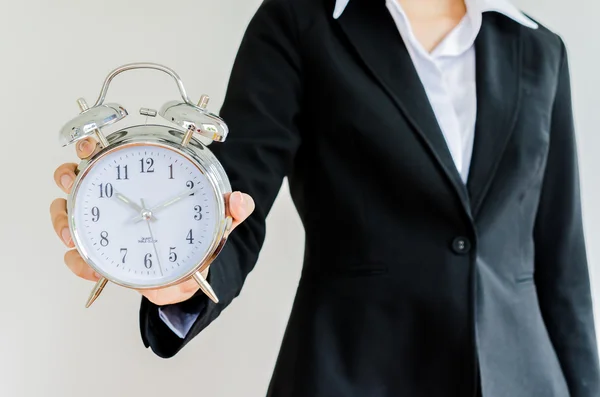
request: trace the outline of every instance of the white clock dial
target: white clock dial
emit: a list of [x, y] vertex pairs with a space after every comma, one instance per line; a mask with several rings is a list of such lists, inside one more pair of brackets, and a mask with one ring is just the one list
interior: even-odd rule
[[99, 159], [86, 173], [77, 187], [72, 222], [76, 241], [85, 258], [103, 274], [113, 281], [127, 286], [140, 287], [163, 285], [173, 282], [190, 273], [205, 257], [213, 242], [219, 218], [215, 193], [210, 182], [196, 165], [178, 152], [161, 146], [149, 145], [124, 147], [110, 152]]

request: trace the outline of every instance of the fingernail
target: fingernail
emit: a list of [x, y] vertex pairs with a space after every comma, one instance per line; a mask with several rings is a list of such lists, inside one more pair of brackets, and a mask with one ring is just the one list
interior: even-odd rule
[[71, 186], [73, 182], [73, 179], [70, 175], [66, 174], [60, 177], [61, 185], [62, 185], [64, 189], [69, 189]]
[[[243, 195], [239, 192], [234, 192], [233, 195], [233, 205], [237, 207], [238, 215], [242, 215], [245, 211], [244, 200]], [[238, 214], [241, 210], [242, 214]]]
[[68, 228], [64, 228], [61, 232], [61, 236], [63, 240], [66, 245], [70, 245], [71, 241], [71, 236], [70, 232]]
[[94, 272], [94, 276], [98, 279], [102, 278], [101, 277], [98, 273]]
[[85, 140], [81, 140], [77, 145], [78, 150], [83, 153], [87, 153], [89, 151], [90, 147], [90, 146], [87, 140], [83, 139]]

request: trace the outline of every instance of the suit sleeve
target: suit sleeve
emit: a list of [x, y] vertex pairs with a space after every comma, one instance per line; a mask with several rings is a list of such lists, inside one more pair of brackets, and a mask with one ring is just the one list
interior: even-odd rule
[[561, 61], [551, 123], [550, 146], [534, 234], [536, 252], [535, 277], [541, 311], [568, 385], [571, 397], [600, 397], [600, 375], [592, 299], [583, 228], [577, 149], [572, 108], [569, 68], [565, 47], [561, 39]]
[[220, 299], [220, 304], [215, 304], [199, 292], [192, 298], [177, 305], [180, 313], [198, 316], [184, 339], [177, 336], [159, 317], [157, 306], [143, 298], [140, 310], [140, 324], [143, 342], [159, 356], [165, 358], [173, 356], [213, 321], [239, 294], [246, 277], [255, 265], [265, 237], [265, 219], [279, 191], [284, 178], [290, 171], [300, 140], [297, 124], [301, 98], [300, 58], [296, 38], [296, 25], [287, 0], [265, 0], [251, 20], [243, 38], [233, 66], [223, 106], [220, 113], [231, 130], [226, 142], [211, 144], [210, 149], [220, 161], [229, 177], [233, 189], [248, 193], [252, 196], [256, 204], [255, 212], [231, 234], [223, 250], [211, 267], [209, 281]]

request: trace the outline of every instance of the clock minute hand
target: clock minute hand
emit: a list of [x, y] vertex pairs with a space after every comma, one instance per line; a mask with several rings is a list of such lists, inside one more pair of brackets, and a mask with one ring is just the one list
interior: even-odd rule
[[[163, 209], [172, 205], [186, 197], [195, 193], [198, 189], [197, 188], [192, 190], [187, 190], [181, 193], [176, 196], [162, 202], [149, 210], [152, 214], [153, 218], [155, 212]], [[139, 215], [131, 219], [132, 222], [138, 222], [143, 219], [141, 215]]]
[[[145, 220], [146, 220], [147, 226], [150, 234], [150, 238], [151, 238], [154, 250], [161, 275], [162, 276], [164, 275], [158, 252], [153, 234], [150, 223], [150, 221], [147, 217]], [[145, 206], [144, 201], [145, 200], [141, 199], [142, 206], [146, 207]]]

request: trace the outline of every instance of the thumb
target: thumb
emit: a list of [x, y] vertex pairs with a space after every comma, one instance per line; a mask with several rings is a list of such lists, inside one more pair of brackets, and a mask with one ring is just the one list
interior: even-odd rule
[[229, 197], [229, 215], [233, 218], [232, 228], [231, 230], [235, 229], [239, 224], [246, 220], [249, 215], [254, 211], [255, 207], [254, 201], [250, 195], [237, 191], [232, 193]]

